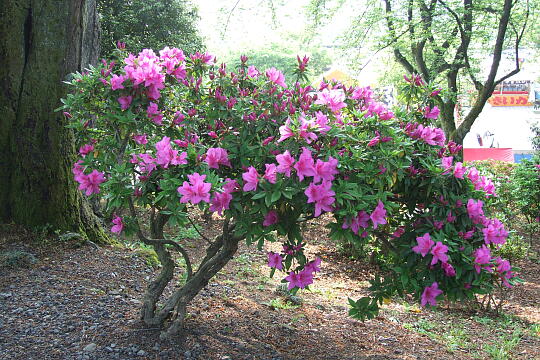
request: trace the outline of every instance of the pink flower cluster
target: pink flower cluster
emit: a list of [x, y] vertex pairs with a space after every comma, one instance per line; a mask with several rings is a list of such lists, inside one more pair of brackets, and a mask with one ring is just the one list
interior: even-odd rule
[[464, 176], [467, 172], [467, 177], [473, 184], [476, 190], [481, 190], [485, 192], [486, 196], [495, 195], [495, 187], [492, 181], [484, 176], [480, 176], [478, 170], [474, 167], [466, 168], [461, 162], [457, 162], [454, 166], [453, 163], [453, 156], [447, 157], [441, 157], [441, 165], [444, 170], [443, 174], [446, 174], [452, 172], [455, 177], [459, 179], [464, 179]]
[[[266, 170], [262, 178], [271, 183], [275, 183], [277, 179], [277, 173], [280, 173], [287, 177], [291, 177], [291, 171], [294, 169], [300, 181], [302, 181], [307, 177], [313, 177], [313, 180], [304, 192], [307, 197], [307, 203], [314, 203], [315, 207], [315, 216], [319, 216], [324, 211], [333, 211], [332, 205], [336, 199], [334, 197], [335, 193], [331, 189], [333, 180], [338, 173], [337, 169], [338, 163], [337, 158], [329, 157], [328, 161], [317, 160], [313, 159], [311, 151], [304, 147], [298, 161], [293, 158], [288, 150], [281, 154], [276, 155], [277, 166], [274, 164], [265, 164]], [[241, 175], [244, 181], [243, 191], [253, 191], [257, 189], [261, 176], [253, 166], [250, 166], [246, 172]]]
[[309, 120], [303, 114], [298, 117], [298, 125], [294, 124], [289, 116], [284, 125], [280, 126], [279, 130], [280, 132], [280, 137], [277, 142], [281, 142], [291, 137], [304, 140], [309, 144], [318, 139], [316, 132], [324, 136], [331, 128], [328, 124], [328, 117], [321, 112], [316, 112], [314, 117]]
[[516, 276], [512, 271], [511, 272], [512, 268], [508, 260], [505, 260], [499, 257], [495, 258], [492, 258], [490, 249], [485, 245], [481, 245], [483, 246], [475, 250], [473, 254], [475, 258], [474, 261], [474, 266], [477, 273], [480, 273], [482, 269], [483, 269], [491, 273], [495, 271], [498, 275], [503, 283], [506, 287], [510, 288], [511, 286], [508, 282], [508, 280]]
[[445, 146], [446, 138], [443, 130], [439, 128], [425, 127], [421, 124], [415, 123], [408, 123], [405, 127], [405, 133], [411, 137], [415, 139], [421, 139], [425, 142], [430, 145], [437, 145], [442, 147]]
[[479, 224], [485, 227], [482, 230], [484, 237], [484, 241], [487, 246], [492, 243], [494, 244], [503, 245], [506, 241], [507, 236], [508, 238], [508, 233], [505, 229], [503, 224], [497, 219], [489, 219], [485, 217], [482, 208], [483, 202], [479, 200], [475, 202], [473, 199], [469, 199], [467, 203], [467, 211], [469, 216], [475, 224]]
[[434, 243], [429, 233], [425, 233], [422, 237], [416, 237], [417, 245], [412, 248], [413, 252], [420, 254], [424, 257], [429, 253], [433, 256], [429, 265], [435, 265], [440, 261], [443, 268], [447, 276], [454, 276], [455, 272], [452, 266], [448, 262], [449, 259], [447, 253], [449, 248], [441, 242]]
[[344, 103], [346, 96], [342, 89], [330, 89], [326, 88], [321, 91], [317, 93], [317, 99], [314, 104], [326, 105], [333, 113], [337, 113], [343, 108], [347, 106], [345, 102]]
[[228, 158], [228, 154], [226, 150], [218, 147], [219, 148], [209, 148], [206, 153], [205, 161], [210, 168], [218, 169], [220, 165], [231, 167], [231, 164]]
[[383, 203], [379, 199], [377, 206], [370, 215], [364, 210], [358, 212], [356, 216], [349, 220], [345, 220], [341, 227], [344, 229], [350, 228], [353, 233], [357, 235], [359, 234], [360, 228], [364, 229], [361, 235], [363, 237], [367, 237], [367, 231], [364, 231], [369, 228], [369, 220], [371, 220], [374, 229], [377, 229], [378, 225], [383, 225], [387, 223], [386, 218], [386, 211]]
[[79, 161], [75, 163], [72, 169], [72, 173], [74, 174], [74, 179], [80, 184], [78, 189], [85, 192], [86, 196], [99, 193], [100, 191], [99, 187], [101, 183], [105, 182], [105, 178], [104, 173], [94, 170], [88, 174], [84, 174], [84, 169], [81, 163], [83, 161]]

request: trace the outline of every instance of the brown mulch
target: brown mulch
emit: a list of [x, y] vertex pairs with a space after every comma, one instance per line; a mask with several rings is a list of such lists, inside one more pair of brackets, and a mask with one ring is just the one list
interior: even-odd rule
[[[322, 257], [324, 262], [311, 291], [300, 292], [301, 304], [293, 307], [278, 289], [281, 276], [277, 274], [272, 280], [268, 278], [269, 270], [266, 266], [266, 251], [243, 245], [236, 257], [227, 266], [199, 295], [189, 309], [184, 334], [173, 341], [159, 341], [159, 329], [147, 329], [138, 319], [138, 307], [147, 282], [155, 273], [136, 252], [127, 248], [96, 248], [88, 244], [78, 247], [76, 241], [46, 246], [35, 245], [31, 233], [11, 229], [0, 234], [0, 250], [22, 250], [32, 254], [38, 259], [37, 263], [21, 269], [0, 269], [0, 359], [313, 359], [456, 359], [485, 358], [467, 348], [448, 349], [442, 342], [404, 325], [446, 317], [461, 317], [480, 332], [488, 332], [470, 312], [444, 307], [437, 311], [426, 310], [395, 301], [384, 309], [379, 317], [362, 323], [347, 316], [347, 297], [357, 298], [366, 294], [366, 282], [378, 269], [362, 261], [346, 259], [326, 239], [322, 229], [308, 232], [308, 254]], [[511, 291], [504, 308], [507, 313], [514, 314], [526, 322], [539, 324], [539, 264], [525, 262], [522, 266], [525, 283]], [[516, 359], [540, 358], [540, 338], [525, 335], [512, 355]], [[189, 251], [194, 254], [202, 253], [205, 243], [201, 240], [192, 240]], [[277, 244], [269, 244], [268, 249], [276, 248]]]

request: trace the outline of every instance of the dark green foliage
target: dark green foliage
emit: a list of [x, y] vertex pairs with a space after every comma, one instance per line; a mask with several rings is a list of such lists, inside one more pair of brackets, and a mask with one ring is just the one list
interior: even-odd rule
[[101, 54], [109, 54], [114, 50], [117, 40], [126, 43], [128, 51], [138, 52], [144, 48], [159, 50], [166, 46], [182, 48], [187, 53], [199, 50], [204, 46], [196, 27], [198, 16], [196, 8], [187, 0], [98, 0], [98, 7], [102, 32], [101, 43]]

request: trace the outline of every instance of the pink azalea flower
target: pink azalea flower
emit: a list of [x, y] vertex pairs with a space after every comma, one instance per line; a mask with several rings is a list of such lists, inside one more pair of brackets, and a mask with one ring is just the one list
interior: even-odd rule
[[433, 256], [431, 263], [431, 265], [435, 265], [439, 260], [443, 263], [444, 263], [448, 262], [448, 258], [447, 254], [448, 248], [447, 246], [442, 244], [442, 242], [437, 242], [433, 248], [431, 249], [431, 253]]
[[279, 127], [280, 137], [277, 141], [278, 143], [283, 141], [286, 140], [286, 139], [294, 136], [294, 133], [290, 127], [291, 120], [289, 119], [291, 118], [287, 118], [285, 124]]
[[120, 97], [119, 96], [118, 101], [121, 106], [121, 110], [125, 110], [129, 108], [133, 99], [133, 97], [131, 96], [123, 96], [125, 97]]
[[266, 146], [267, 145], [272, 141], [273, 141], [275, 137], [274, 136], [270, 136], [263, 140], [262, 145], [262, 146]]
[[123, 228], [123, 224], [122, 219], [121, 217], [115, 215], [115, 216], [112, 221], [112, 223], [115, 225], [111, 227], [111, 232], [118, 234], [122, 232]]
[[378, 225], [382, 225], [387, 223], [385, 219], [386, 215], [386, 211], [384, 208], [384, 204], [379, 200], [377, 206], [373, 212], [371, 213], [370, 218], [372, 220], [374, 229], [377, 229]]
[[481, 265], [485, 265], [490, 263], [491, 259], [491, 254], [490, 249], [485, 246], [487, 245], [482, 245], [482, 247], [475, 250], [473, 254], [475, 257], [474, 262], [474, 266], [476, 270], [477, 273], [480, 273], [481, 269]]
[[459, 179], [463, 179], [464, 177], [465, 171], [467, 170], [466, 166], [465, 168], [461, 162], [457, 162], [454, 167], [454, 176]]
[[477, 223], [481, 222], [482, 219], [484, 214], [482, 209], [483, 203], [481, 200], [475, 201], [473, 199], [469, 199], [467, 203], [467, 211], [469, 216], [473, 221], [473, 222]]
[[449, 157], [443, 157], [441, 160], [442, 166], [444, 170], [449, 170], [453, 165], [453, 157], [451, 156]]
[[133, 154], [132, 156], [131, 163], [136, 164], [137, 164], [141, 173], [145, 173], [149, 176], [153, 170], [154, 171], [157, 168], [156, 163], [156, 159], [151, 156], [148, 154], [142, 153], [144, 154]]
[[263, 226], [267, 227], [277, 223], [279, 220], [277, 213], [275, 210], [270, 210], [265, 216], [263, 223]]
[[282, 263], [283, 259], [281, 255], [273, 252], [268, 252], [268, 266], [276, 269], [281, 270], [283, 267]]
[[284, 88], [288, 87], [287, 86], [285, 82], [285, 78], [282, 72], [273, 67], [266, 71], [266, 75], [271, 82]]
[[94, 146], [91, 144], [86, 144], [82, 146], [81, 147], [79, 150], [79, 154], [83, 156], [84, 157], [89, 153], [93, 151], [94, 151]]
[[512, 278], [516, 275], [510, 270], [512, 269], [510, 264], [508, 260], [504, 260], [499, 257], [495, 260], [497, 261], [497, 266], [496, 271], [500, 274], [503, 285], [509, 288], [511, 288], [512, 287], [508, 281], [507, 280]]
[[478, 171], [475, 167], [470, 167], [469, 170], [467, 177], [471, 180], [472, 183], [476, 183], [480, 179], [480, 175]]
[[320, 267], [322, 260], [318, 257], [314, 260], [305, 265], [304, 270], [305, 270], [312, 273], [317, 272], [318, 272], [322, 269]]
[[314, 163], [314, 159], [312, 158], [311, 151], [304, 147], [303, 146], [303, 151], [299, 158], [298, 162], [294, 165], [294, 169], [295, 169], [300, 180], [302, 182], [305, 176], [315, 176], [316, 174]]
[[187, 154], [188, 153], [184, 152], [178, 155], [178, 151], [171, 148], [170, 141], [169, 137], [164, 136], [162, 140], [156, 143], [155, 147], [157, 151], [156, 154], [156, 162], [164, 168], [168, 168], [169, 165], [174, 165], [187, 164]]
[[223, 214], [223, 210], [229, 209], [230, 201], [232, 200], [232, 196], [230, 193], [226, 192], [221, 193], [215, 192], [213, 198], [212, 196], [211, 205], [209, 209], [209, 210], [213, 212], [217, 212], [221, 217]]
[[318, 110], [315, 114], [316, 118], [315, 122], [319, 128], [319, 132], [324, 135], [332, 128], [328, 125], [328, 118], [325, 114]]
[[84, 169], [82, 165], [82, 160], [79, 160], [73, 165], [72, 170], [73, 175], [74, 173], [74, 179], [79, 183], [81, 183], [83, 178], [87, 176], [84, 173]]
[[423, 293], [421, 297], [421, 306], [426, 306], [428, 303], [433, 306], [436, 306], [436, 297], [442, 294], [443, 292], [438, 288], [438, 284], [439, 283], [435, 282], [430, 286], [425, 288]]
[[418, 237], [416, 238], [418, 245], [412, 248], [413, 252], [421, 254], [423, 258], [427, 255], [431, 248], [434, 244], [433, 240], [431, 238], [429, 233], [425, 233], [422, 237]]
[[240, 186], [236, 180], [232, 180], [229, 178], [228, 177], [225, 181], [225, 183], [223, 186], [223, 191], [228, 193], [232, 193], [240, 190]]
[[334, 175], [339, 173], [337, 170], [338, 160], [330, 156], [328, 161], [326, 162], [319, 159], [316, 163], [314, 169], [315, 169], [315, 173], [313, 181], [316, 183], [320, 180], [330, 181], [334, 180]]
[[273, 184], [275, 184], [277, 180], [277, 166], [274, 164], [265, 164], [265, 169], [266, 167], [265, 173], [263, 177], [265, 179], [269, 182]]
[[455, 276], [456, 274], [456, 272], [452, 265], [446, 262], [443, 262], [441, 265], [444, 271], [446, 276], [451, 277]]
[[205, 162], [207, 163], [210, 168], [218, 169], [220, 164], [221, 165], [232, 167], [228, 158], [228, 154], [226, 150], [222, 148], [210, 148], [207, 150]]
[[424, 109], [424, 117], [430, 119], [437, 119], [438, 115], [439, 117], [440, 112], [439, 108], [436, 106], [433, 107], [433, 109], [429, 109], [431, 108], [428, 106]]
[[248, 171], [242, 174], [242, 177], [245, 182], [243, 189], [244, 192], [249, 191], [255, 190], [257, 187], [259, 180], [260, 176], [256, 170], [253, 166], [248, 167]]
[[335, 200], [334, 196], [335, 192], [331, 190], [332, 182], [323, 181], [320, 185], [316, 185], [312, 182], [304, 192], [308, 199], [307, 203], [315, 203], [315, 217], [319, 216], [323, 210], [326, 211], [331, 211], [333, 210], [331, 206]]
[[90, 196], [90, 195], [99, 193], [100, 191], [99, 185], [104, 182], [105, 182], [105, 178], [103, 173], [98, 171], [94, 169], [90, 174], [86, 175], [83, 174], [78, 176], [80, 184], [78, 189], [85, 192], [86, 196]]
[[305, 269], [298, 273], [292, 272], [284, 279], [289, 282], [288, 289], [290, 290], [296, 287], [300, 288], [304, 288], [309, 285], [313, 283], [313, 276], [311, 272], [307, 271], [306, 272]]
[[307, 121], [303, 115], [299, 115], [300, 126], [299, 131], [299, 136], [302, 138], [309, 144], [313, 141], [317, 140], [318, 138], [316, 134], [309, 130], [313, 130], [317, 128], [317, 126], [314, 120], [308, 121]]
[[159, 114], [158, 106], [156, 103], [152, 102], [150, 102], [148, 107], [147, 108], [147, 114], [149, 118], [151, 118], [155, 115]]
[[342, 226], [343, 229], [346, 229], [350, 227], [351, 231], [353, 231], [354, 234], [358, 235], [360, 228], [360, 227], [364, 229], [368, 228], [369, 227], [369, 223], [368, 223], [370, 218], [368, 214], [364, 211], [360, 211], [356, 216], [352, 218], [350, 224], [349, 224], [346, 220]]
[[344, 101], [346, 96], [342, 89], [331, 89], [326, 88], [321, 91], [317, 93], [317, 99], [314, 104], [326, 105], [333, 113], [339, 112], [343, 108], [347, 106]]
[[110, 80], [112, 90], [124, 89], [123, 82], [126, 79], [121, 75], [119, 76], [115, 74], [114, 73]]
[[370, 147], [376, 146], [380, 141], [380, 136], [375, 136], [377, 137], [372, 138], [369, 142], [367, 146]]
[[203, 181], [206, 179], [206, 175], [200, 175], [197, 173], [191, 174], [193, 175], [188, 175], [189, 183], [186, 181], [184, 181], [183, 185], [177, 189], [178, 193], [182, 195], [180, 202], [183, 203], [191, 202], [193, 204], [197, 204], [202, 201], [206, 202], [206, 203], [210, 202], [210, 196], [209, 192], [211, 188], [211, 184]]
[[260, 74], [256, 67], [253, 65], [252, 65], [248, 67], [248, 73], [247, 73], [249, 77], [254, 78], [258, 78], [258, 77]]
[[508, 233], [505, 229], [503, 224], [497, 219], [488, 219], [484, 224], [484, 229], [482, 229], [484, 236], [484, 240], [487, 245], [491, 244], [490, 243], [502, 245], [506, 242], [506, 238], [508, 237]]
[[276, 160], [278, 163], [277, 172], [284, 174], [286, 175], [284, 176], [290, 177], [291, 170], [293, 169], [293, 165], [295, 161], [293, 157], [291, 155], [287, 149], [283, 154], [280, 154], [276, 156]]
[[133, 135], [133, 139], [136, 143], [140, 145], [144, 145], [148, 143], [147, 136], [146, 134], [141, 134], [143, 135]]

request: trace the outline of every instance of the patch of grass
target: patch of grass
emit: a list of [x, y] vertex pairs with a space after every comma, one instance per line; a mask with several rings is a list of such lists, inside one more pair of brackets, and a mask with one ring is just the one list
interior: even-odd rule
[[531, 335], [536, 337], [540, 337], [540, 324], [532, 324], [529, 329], [529, 331]]
[[11, 269], [20, 268], [27, 268], [38, 262], [36, 257], [32, 254], [28, 252], [21, 250], [9, 250], [0, 253], [0, 267], [11, 268]]
[[199, 239], [200, 237], [199, 233], [191, 226], [187, 227], [176, 227], [174, 236], [175, 238], [186, 239]]
[[445, 344], [447, 349], [451, 352], [454, 352], [460, 349], [465, 349], [469, 348], [471, 340], [467, 331], [463, 327], [459, 326], [454, 326], [447, 332], [442, 334], [442, 339]]
[[247, 253], [244, 253], [234, 258], [234, 261], [242, 265], [250, 265], [252, 264], [251, 255]]
[[520, 342], [522, 335], [522, 329], [516, 329], [512, 334], [501, 337], [494, 342], [490, 344], [485, 344], [484, 349], [487, 354], [494, 360], [504, 360], [512, 358], [511, 353], [516, 347]]
[[279, 309], [286, 310], [292, 309], [296, 309], [301, 306], [299, 305], [287, 300], [285, 300], [281, 298], [275, 298], [268, 302], [261, 303], [268, 306], [273, 310]]

